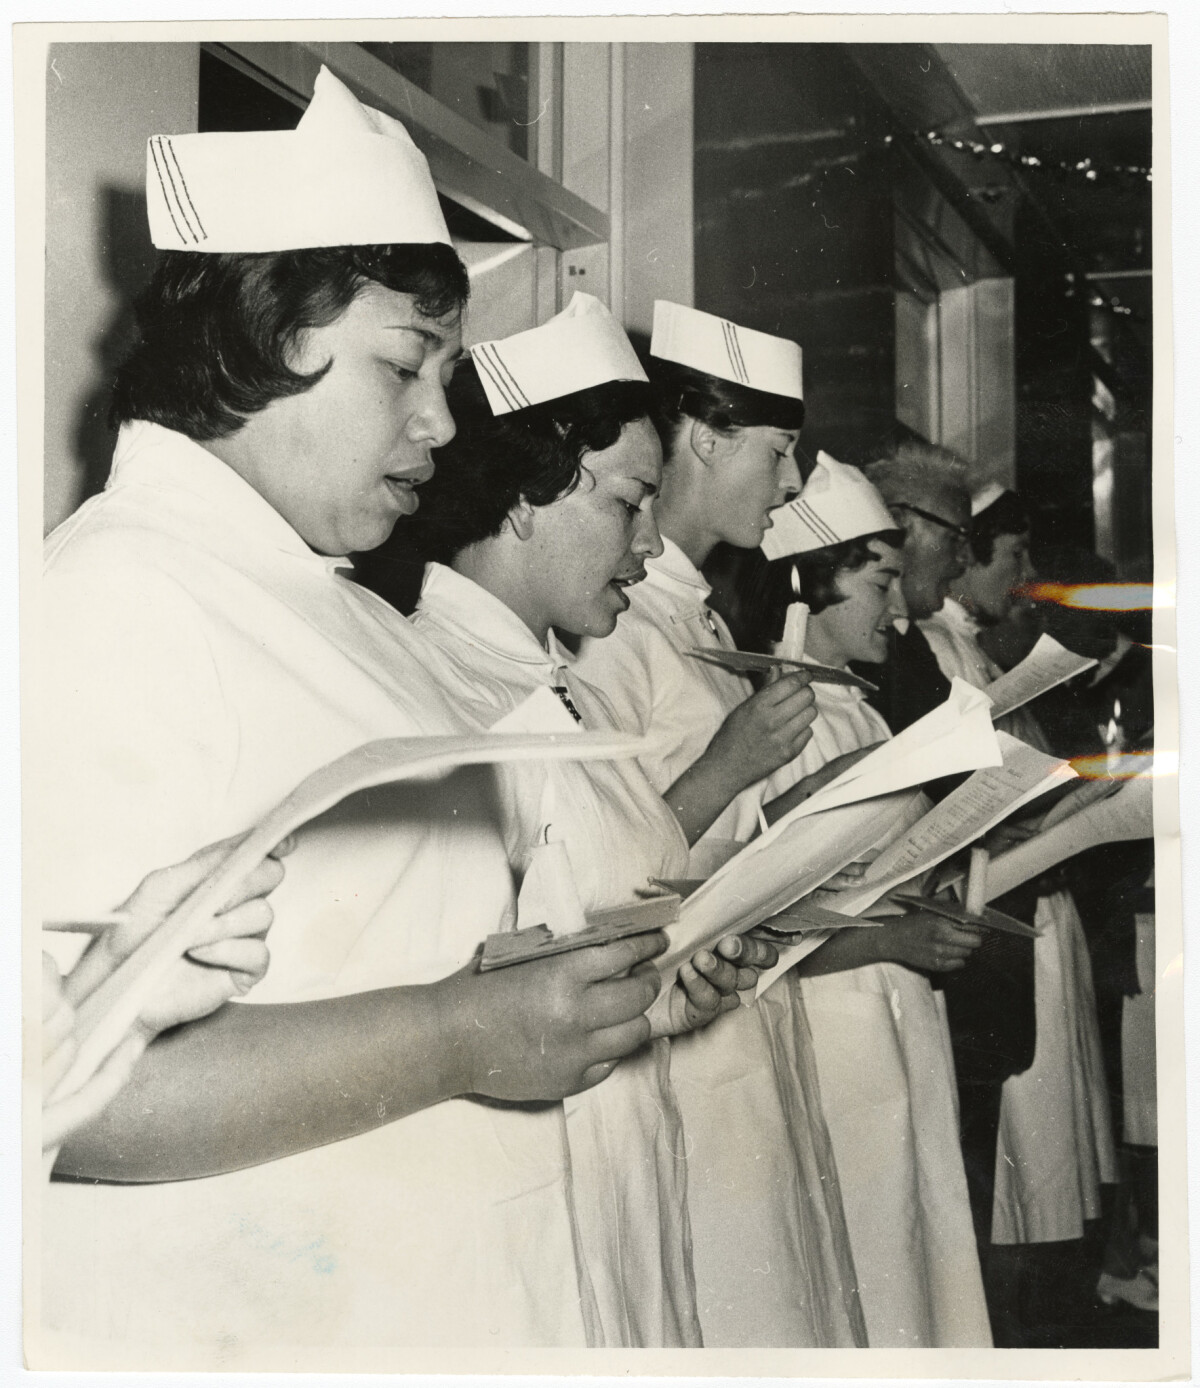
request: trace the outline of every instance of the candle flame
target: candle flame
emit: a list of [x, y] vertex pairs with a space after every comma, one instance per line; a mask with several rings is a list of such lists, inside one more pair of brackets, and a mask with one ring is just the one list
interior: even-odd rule
[[791, 568], [791, 589], [796, 598], [801, 599], [803, 595], [797, 566], [793, 564]]

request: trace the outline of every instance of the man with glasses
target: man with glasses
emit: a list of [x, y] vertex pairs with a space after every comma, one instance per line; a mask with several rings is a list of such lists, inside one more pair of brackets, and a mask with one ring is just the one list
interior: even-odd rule
[[882, 495], [905, 538], [902, 588], [910, 620], [905, 631], [894, 630], [889, 639], [889, 656], [885, 665], [867, 667], [860, 673], [881, 687], [870, 699], [895, 735], [949, 697], [949, 685], [917, 623], [940, 610], [953, 583], [965, 573], [969, 560], [970, 495], [964, 462], [949, 450], [917, 440], [906, 440], [866, 467], [866, 474]]

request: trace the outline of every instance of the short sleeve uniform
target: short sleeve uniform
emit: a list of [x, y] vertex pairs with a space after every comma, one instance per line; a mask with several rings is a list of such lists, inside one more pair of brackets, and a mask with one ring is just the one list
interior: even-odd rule
[[[1003, 1082], [992, 1220], [992, 1240], [997, 1243], [1054, 1242], [1082, 1238], [1085, 1222], [1101, 1215], [1100, 1185], [1118, 1180], [1090, 960], [1080, 917], [1071, 892], [1059, 890], [1038, 899], [1034, 921], [1042, 932], [1034, 944], [1034, 986], [1037, 1029], [1033, 1065]], [[983, 688], [1001, 673], [976, 641], [977, 626], [962, 604], [948, 598], [940, 612], [920, 624], [944, 672]], [[1047, 746], [1034, 716], [1026, 707], [1006, 719], [1010, 733], [1045, 750]]]
[[[742, 1007], [704, 1030], [672, 1042], [672, 1077], [689, 1143], [689, 1199], [700, 1320], [706, 1346], [835, 1347], [866, 1343], [834, 1162], [822, 1113], [805, 1018], [790, 978], [783, 978], [752, 1007]], [[612, 702], [623, 727], [651, 738], [651, 750], [641, 761], [648, 778], [661, 793], [699, 758], [724, 720], [752, 691], [743, 678], [685, 654], [692, 647], [734, 649], [728, 630], [707, 604], [709, 585], [677, 546], [667, 539], [663, 556], [647, 563], [647, 579], [628, 591], [631, 605], [609, 638], [584, 641], [576, 669]], [[692, 873], [717, 864], [756, 832], [764, 783], [742, 792], [693, 849]]]
[[[42, 599], [43, 909], [47, 915], [111, 909], [149, 871], [252, 824], [310, 771], [372, 738], [467, 731], [427, 670], [426, 646], [398, 613], [353, 583], [340, 562], [316, 555], [258, 493], [208, 451], [162, 427], [138, 423], [122, 429], [109, 486], [49, 537]], [[236, 1367], [252, 1346], [302, 1352], [303, 1347], [433, 1344], [584, 1344], [560, 1105], [534, 1113], [454, 1099], [360, 1136], [253, 1168], [202, 1180], [139, 1186], [52, 1184], [46, 1194], [42, 1292], [45, 1322], [95, 1363], [123, 1364], [123, 1346], [164, 1367], [183, 1367], [219, 1347], [223, 1366]], [[304, 829], [276, 896], [270, 971], [248, 1002], [290, 1002], [435, 980], [466, 964], [481, 938], [513, 920], [512, 877], [492, 812], [490, 771], [472, 770], [359, 796]]]
[[[621, 1063], [601, 1085], [565, 1101], [567, 1147], [570, 1154], [573, 1205], [585, 1282], [591, 1296], [590, 1344], [606, 1347], [697, 1347], [701, 1343], [695, 1303], [687, 1206], [687, 1143], [670, 1079], [672, 1043], [661, 1037]], [[570, 763], [531, 762], [497, 768], [504, 831], [511, 861], [522, 874], [547, 836], [562, 842], [585, 911], [629, 902], [654, 877], [679, 877], [686, 871], [687, 844], [679, 824], [634, 760]], [[617, 727], [606, 698], [573, 672], [551, 634], [547, 650], [508, 605], [450, 567], [429, 565], [413, 624], [433, 649], [431, 668], [466, 720], [483, 732], [540, 689], [559, 689], [563, 703], [551, 705], [563, 720], [597, 731]]]

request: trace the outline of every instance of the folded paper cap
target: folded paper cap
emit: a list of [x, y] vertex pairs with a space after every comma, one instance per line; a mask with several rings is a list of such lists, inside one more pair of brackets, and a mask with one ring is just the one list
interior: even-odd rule
[[727, 320], [674, 302], [658, 300], [654, 305], [651, 356], [761, 392], [802, 400], [802, 352], [796, 342], [735, 325]]
[[992, 482], [987, 484], [972, 496], [971, 503], [971, 511], [972, 517], [976, 517], [989, 508], [1004, 495], [1008, 489], [996, 482]]
[[799, 496], [770, 512], [773, 526], [765, 532], [761, 547], [767, 558], [773, 560], [830, 546], [859, 537], [897, 529], [896, 523], [880, 494], [859, 470], [840, 463], [821, 450], [814, 470]]
[[543, 325], [503, 339], [479, 343], [470, 352], [494, 415], [506, 414], [612, 381], [626, 380], [644, 382], [648, 379], [624, 331], [602, 302], [590, 295], [576, 292], [566, 308]]
[[324, 66], [315, 81], [314, 95], [294, 131], [217, 132], [151, 137], [147, 149], [147, 199], [151, 238], [156, 248], [202, 252], [258, 253], [344, 245], [451, 242], [427, 163], [400, 121], [364, 105]]

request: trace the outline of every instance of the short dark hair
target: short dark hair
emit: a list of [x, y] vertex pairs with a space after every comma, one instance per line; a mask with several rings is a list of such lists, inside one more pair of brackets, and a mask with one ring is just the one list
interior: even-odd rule
[[1027, 508], [1017, 493], [1007, 489], [994, 502], [972, 519], [970, 526], [970, 546], [976, 562], [981, 565], [990, 565], [994, 556], [995, 540], [1002, 535], [1022, 535], [1030, 530], [1031, 519]]
[[836, 586], [839, 574], [854, 572], [882, 556], [873, 546], [877, 540], [899, 550], [903, 543], [902, 532], [889, 530], [854, 538], [826, 547], [769, 561], [760, 560], [750, 580], [749, 607], [753, 613], [753, 641], [762, 649], [782, 636], [788, 605], [797, 599], [791, 583], [791, 569], [796, 568], [803, 599], [813, 616], [846, 599]]
[[150, 282], [137, 303], [138, 342], [116, 375], [110, 418], [114, 425], [139, 418], [174, 429], [199, 442], [229, 436], [275, 399], [301, 394], [316, 384], [328, 368], [307, 374], [294, 371], [288, 363], [301, 332], [335, 322], [369, 281], [414, 297], [419, 313], [434, 320], [464, 307], [470, 292], [466, 271], [452, 247], [439, 243], [331, 247], [256, 254], [161, 252]]
[[650, 356], [647, 362], [647, 371], [654, 389], [653, 420], [662, 440], [664, 452], [668, 452], [685, 417], [699, 421], [726, 435], [737, 428], [768, 427], [789, 431], [801, 429], [805, 416], [803, 401], [795, 398], [762, 391], [724, 380], [672, 362]]
[[458, 368], [446, 395], [457, 429], [455, 439], [434, 453], [435, 476], [421, 487], [419, 512], [397, 524], [389, 545], [407, 547], [427, 561], [447, 562], [469, 545], [498, 534], [509, 511], [522, 500], [534, 506], [546, 506], [573, 490], [579, 483], [587, 455], [614, 446], [626, 425], [650, 415], [650, 389], [644, 382], [615, 380], [514, 412], [493, 416], [473, 362], [465, 361]]

